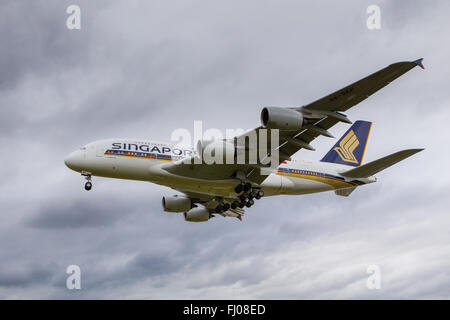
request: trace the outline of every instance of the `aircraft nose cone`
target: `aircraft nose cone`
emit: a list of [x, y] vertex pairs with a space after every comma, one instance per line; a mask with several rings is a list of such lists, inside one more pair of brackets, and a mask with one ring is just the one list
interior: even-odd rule
[[79, 151], [76, 151], [71, 153], [65, 158], [64, 162], [67, 167], [75, 171], [81, 171], [82, 165], [82, 156]]

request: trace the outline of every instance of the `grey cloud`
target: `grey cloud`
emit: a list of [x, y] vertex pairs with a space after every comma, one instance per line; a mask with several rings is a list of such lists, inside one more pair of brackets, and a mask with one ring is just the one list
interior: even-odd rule
[[51, 205], [47, 205], [41, 208], [37, 214], [29, 219], [26, 224], [33, 227], [42, 228], [56, 228], [60, 229], [69, 228], [96, 227], [101, 227], [113, 223], [121, 217], [129, 214], [129, 208], [122, 203], [118, 203], [111, 199], [105, 199], [103, 203], [88, 204], [81, 200], [76, 201], [72, 203], [60, 203]]
[[[449, 120], [447, 78], [448, 71], [446, 38], [448, 2], [413, 1], [406, 6], [397, 1], [381, 1], [382, 31], [369, 31], [365, 26], [366, 10], [371, 1], [309, 3], [288, 0], [280, 2], [262, 1], [185, 2], [99, 1], [78, 1], [82, 11], [82, 30], [70, 31], [65, 28], [65, 10], [70, 1], [3, 1], [0, 5], [0, 107], [0, 141], [3, 145], [0, 190], [1, 213], [0, 234], [0, 297], [5, 298], [244, 298], [449, 298], [448, 197], [449, 178], [441, 164], [448, 156], [446, 126]], [[173, 128], [192, 128], [193, 120], [204, 120], [204, 128], [250, 128], [258, 125], [258, 113], [263, 105], [293, 106], [308, 103], [395, 61], [423, 57], [426, 70], [414, 70], [348, 112], [351, 119], [367, 119], [375, 122], [366, 154], [366, 162], [406, 147], [426, 147], [425, 151], [380, 174], [378, 183], [357, 189], [349, 198], [336, 197], [333, 192], [314, 195], [264, 198], [248, 211], [243, 221], [218, 217], [205, 224], [189, 224], [179, 215], [162, 212], [159, 198], [175, 191], [146, 183], [94, 178], [94, 190], [88, 194], [82, 190], [83, 178], [64, 167], [63, 158], [71, 151], [92, 140], [111, 137], [134, 137], [168, 141]], [[65, 268], [72, 263], [81, 266], [83, 290], [70, 293], [65, 287]], [[367, 265], [381, 265], [383, 289], [373, 293], [365, 287]], [[325, 138], [315, 141], [316, 153], [299, 152], [297, 158], [318, 159], [335, 143]], [[337, 136], [348, 128], [340, 124], [332, 132]]]
[[65, 27], [65, 16], [61, 15], [67, 6], [67, 1], [54, 2], [53, 5], [46, 5], [46, 1], [32, 1], [28, 2], [14, 1], [3, 1], [1, 5], [0, 35], [7, 45], [3, 45], [0, 50], [1, 59], [0, 64], [2, 79], [0, 90], [11, 89], [27, 76], [31, 74], [46, 77], [64, 69], [73, 67], [82, 62], [81, 58], [86, 56], [86, 48], [81, 44], [90, 37], [88, 32], [68, 33]]
[[30, 263], [18, 266], [8, 265], [3, 264], [0, 270], [0, 287], [20, 287], [25, 288], [32, 284], [41, 283], [51, 280], [54, 275], [54, 268], [47, 266], [43, 266], [38, 263]]

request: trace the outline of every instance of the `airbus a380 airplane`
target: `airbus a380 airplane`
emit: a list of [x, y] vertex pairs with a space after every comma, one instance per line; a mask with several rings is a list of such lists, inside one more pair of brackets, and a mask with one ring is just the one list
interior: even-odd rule
[[[403, 150], [361, 166], [371, 126], [369, 121], [356, 121], [326, 155], [319, 162], [291, 160], [291, 156], [301, 149], [314, 150], [310, 143], [319, 136], [332, 137], [328, 130], [338, 122], [351, 123], [347, 116], [342, 113], [360, 102], [416, 66], [423, 67], [421, 58], [415, 61], [394, 63], [383, 69], [346, 87], [305, 106], [288, 108], [266, 107], [261, 111], [261, 126], [234, 139], [208, 142], [200, 140], [196, 150], [171, 143], [132, 139], [111, 139], [92, 142], [72, 153], [65, 159], [65, 163], [69, 168], [82, 174], [87, 179], [85, 190], [92, 189], [91, 176], [148, 181], [181, 191], [182, 195], [167, 196], [162, 198], [162, 204], [165, 211], [183, 213], [186, 221], [196, 222], [207, 221], [216, 214], [233, 217], [241, 218], [244, 213], [243, 207], [251, 207], [256, 200], [264, 196], [308, 194], [332, 190], [338, 195], [347, 196], [358, 186], [376, 182], [374, 174], [422, 150], [418, 149]], [[264, 131], [269, 132], [277, 130], [279, 134], [276, 150], [279, 154], [276, 165], [268, 169], [262, 158], [255, 163], [246, 162], [218, 163], [208, 164], [204, 161], [196, 162], [210, 145], [228, 154], [231, 150], [235, 160], [240, 152], [245, 154], [248, 159], [252, 148], [248, 139], [253, 133], [257, 138], [256, 148], [263, 149], [260, 134]], [[270, 132], [266, 147], [268, 156], [273, 152]], [[271, 169], [270, 174], [264, 172]]]

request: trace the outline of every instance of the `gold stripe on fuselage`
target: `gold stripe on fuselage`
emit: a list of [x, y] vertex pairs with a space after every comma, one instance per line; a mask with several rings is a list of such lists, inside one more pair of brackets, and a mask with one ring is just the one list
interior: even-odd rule
[[158, 156], [139, 155], [130, 154], [114, 153], [110, 153], [106, 152], [105, 155], [121, 156], [126, 157], [137, 158], [144, 159], [148, 159], [165, 161], [169, 161], [171, 162], [179, 160], [177, 159], [169, 159]]
[[339, 179], [327, 176], [322, 176], [303, 174], [295, 173], [277, 172], [276, 174], [295, 178], [311, 180], [321, 182], [332, 186], [336, 188], [341, 188], [358, 185], [357, 184], [350, 182], [343, 181]]

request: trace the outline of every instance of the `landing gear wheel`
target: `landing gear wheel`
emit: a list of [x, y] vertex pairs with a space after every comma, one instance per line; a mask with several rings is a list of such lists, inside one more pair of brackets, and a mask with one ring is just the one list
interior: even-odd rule
[[245, 206], [248, 208], [250, 208], [254, 203], [254, 201], [252, 200], [250, 200], [246, 202]]
[[241, 201], [238, 206], [239, 208], [243, 208], [246, 204], [246, 202], [242, 201]]
[[251, 188], [251, 184], [247, 182], [247, 183], [244, 184], [243, 188], [244, 192], [246, 192], [250, 190]]
[[223, 204], [222, 208], [224, 212], [228, 210], [229, 210], [230, 206], [230, 204], [226, 203], [224, 204]]
[[239, 202], [238, 201], [234, 201], [231, 205], [231, 209], [235, 209], [239, 206]]
[[85, 190], [87, 191], [91, 190], [92, 186], [91, 180], [92, 178], [92, 174], [89, 172], [83, 171], [82, 170], [81, 175], [84, 176], [87, 181], [85, 184]]
[[245, 201], [246, 200], [248, 195], [244, 193], [245, 194], [241, 194], [239, 197], [239, 198], [241, 201]]
[[243, 184], [238, 184], [235, 188], [235, 192], [238, 194], [240, 194], [244, 189], [244, 188]]
[[255, 198], [258, 200], [264, 196], [264, 192], [261, 190], [260, 190], [256, 192]]

